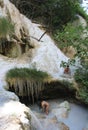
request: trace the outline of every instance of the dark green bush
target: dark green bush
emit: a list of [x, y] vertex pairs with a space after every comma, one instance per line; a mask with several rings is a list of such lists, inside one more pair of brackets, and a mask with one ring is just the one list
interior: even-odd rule
[[88, 63], [84, 65], [78, 69], [77, 70], [75, 74], [75, 79], [79, 86], [77, 93], [78, 98], [83, 102], [87, 104], [88, 104]]
[[17, 7], [20, 11], [20, 12], [24, 14], [29, 18], [33, 20], [37, 20], [38, 21], [42, 19], [43, 23], [45, 24], [52, 29], [61, 28], [59, 27], [74, 19], [76, 12], [77, 4], [75, 4], [79, 1], [77, 0], [72, 1], [74, 0], [41, 0], [43, 1], [39, 0], [20, 0], [14, 1], [16, 0], [11, 0]]

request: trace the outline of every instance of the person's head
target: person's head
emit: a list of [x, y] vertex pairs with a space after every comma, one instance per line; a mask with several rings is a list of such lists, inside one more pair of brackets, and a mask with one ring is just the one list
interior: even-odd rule
[[69, 68], [69, 65], [67, 65], [67, 68]]
[[41, 101], [38, 101], [37, 104], [39, 107], [40, 109], [41, 107]]

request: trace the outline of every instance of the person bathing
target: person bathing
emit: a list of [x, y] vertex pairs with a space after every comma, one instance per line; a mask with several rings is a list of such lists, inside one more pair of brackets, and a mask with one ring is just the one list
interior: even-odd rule
[[48, 102], [44, 101], [39, 101], [38, 104], [41, 109], [42, 107], [43, 112], [44, 112], [48, 115], [49, 114], [49, 110], [50, 106]]

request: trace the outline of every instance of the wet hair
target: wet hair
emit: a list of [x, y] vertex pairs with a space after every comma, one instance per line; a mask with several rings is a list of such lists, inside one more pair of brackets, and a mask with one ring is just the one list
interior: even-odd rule
[[42, 108], [41, 103], [43, 101], [38, 101], [37, 104], [39, 107], [40, 110]]
[[69, 65], [66, 66], [69, 67]]

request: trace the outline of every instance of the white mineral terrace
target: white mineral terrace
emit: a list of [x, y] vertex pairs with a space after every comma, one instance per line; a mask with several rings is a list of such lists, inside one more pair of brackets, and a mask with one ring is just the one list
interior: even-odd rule
[[[0, 15], [1, 17], [9, 15], [8, 14], [8, 10], [12, 21], [16, 26], [15, 27], [15, 35], [19, 37], [20, 38], [21, 37], [20, 30], [23, 26], [28, 32], [28, 36], [30, 37], [31, 42], [35, 47], [33, 50], [31, 59], [31, 61], [29, 56], [28, 58], [28, 55], [23, 56], [23, 55], [17, 58], [8, 58], [4, 56], [0, 55], [0, 130], [30, 130], [30, 124], [29, 119], [30, 117], [29, 112], [32, 116], [30, 109], [23, 104], [20, 103], [18, 98], [14, 93], [6, 91], [5, 89], [8, 89], [8, 87], [5, 80], [7, 71], [13, 68], [17, 67], [19, 68], [24, 67], [31, 68], [35, 68], [38, 70], [45, 71], [50, 74], [53, 78], [54, 79], [56, 79], [70, 81], [74, 79], [71, 77], [65, 77], [63, 76], [63, 72], [64, 68], [60, 66], [62, 60], [66, 62], [68, 61], [68, 59], [57, 47], [54, 42], [50, 37], [48, 34], [45, 34], [40, 41], [39, 41], [35, 39], [39, 39], [45, 31], [46, 30], [41, 30], [39, 27], [40, 25], [32, 23], [32, 22], [23, 15], [19, 13], [19, 12], [13, 4], [12, 4], [7, 0], [3, 0], [4, 2], [4, 8], [1, 8], [0, 6]], [[76, 67], [70, 66], [72, 74], [73, 75]]]

